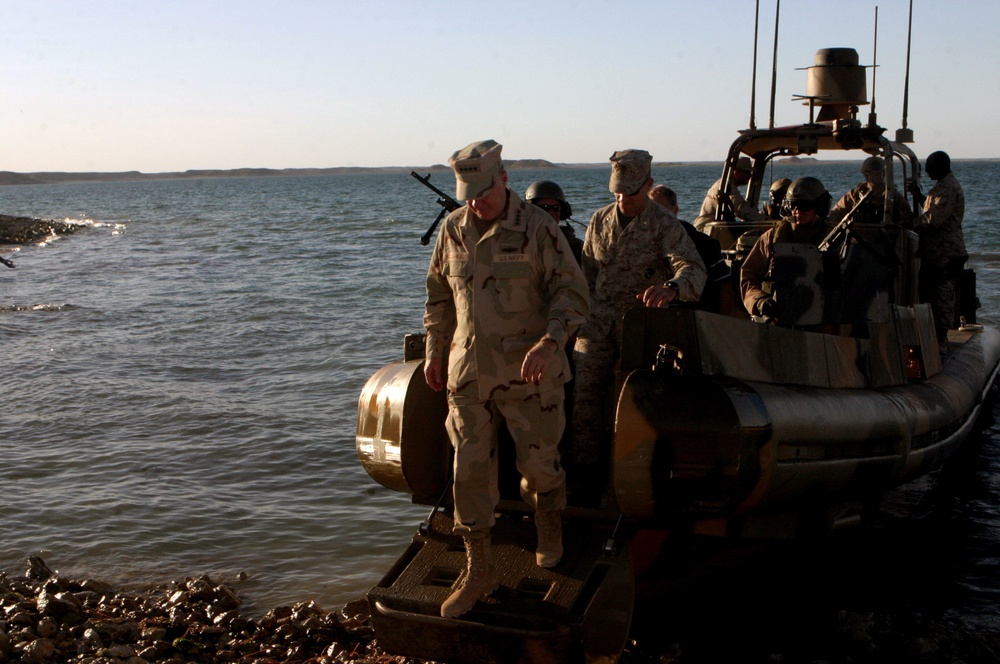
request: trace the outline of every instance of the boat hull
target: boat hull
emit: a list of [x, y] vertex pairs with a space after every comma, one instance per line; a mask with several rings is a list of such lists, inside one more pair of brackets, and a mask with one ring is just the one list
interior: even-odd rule
[[849, 511], [876, 504], [884, 492], [924, 475], [946, 463], [973, 429], [998, 369], [1000, 358], [1000, 333], [991, 328], [953, 334], [950, 354], [939, 371], [929, 378], [897, 386], [862, 389], [827, 388], [748, 381], [709, 375], [680, 376], [668, 370], [636, 369], [626, 378], [618, 406], [614, 448], [614, 493], [621, 511], [633, 518], [671, 528], [684, 527], [712, 534], [769, 537], [792, 536], [829, 528]]

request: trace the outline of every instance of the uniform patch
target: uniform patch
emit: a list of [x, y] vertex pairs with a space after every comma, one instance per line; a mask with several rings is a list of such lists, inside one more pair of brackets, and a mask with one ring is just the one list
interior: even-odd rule
[[516, 262], [527, 262], [529, 258], [528, 254], [522, 253], [506, 253], [502, 254], [499, 254], [494, 257], [494, 261], [499, 263]]

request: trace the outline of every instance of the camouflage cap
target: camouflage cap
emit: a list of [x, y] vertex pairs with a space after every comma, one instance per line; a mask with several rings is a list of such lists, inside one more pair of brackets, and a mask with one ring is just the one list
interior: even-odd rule
[[628, 149], [615, 152], [610, 158], [612, 170], [609, 186], [609, 192], [614, 193], [634, 194], [650, 178], [652, 157], [646, 150]]
[[883, 172], [885, 167], [882, 159], [876, 156], [872, 156], [865, 159], [862, 164], [861, 171], [862, 174], [872, 172]]
[[448, 161], [455, 174], [456, 180], [456, 198], [460, 200], [470, 200], [478, 198], [483, 195], [494, 185], [496, 178], [503, 170], [501, 155], [502, 146], [493, 140], [489, 139], [473, 143], [454, 153]]

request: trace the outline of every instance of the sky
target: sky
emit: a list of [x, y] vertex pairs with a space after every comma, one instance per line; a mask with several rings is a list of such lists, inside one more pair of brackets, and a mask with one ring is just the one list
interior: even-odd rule
[[[449, 154], [474, 141], [491, 138], [504, 145], [504, 159], [545, 159], [559, 163], [604, 163], [616, 149], [646, 148], [658, 162], [721, 161], [738, 130], [750, 126], [755, 0], [546, 1], [346, 0], [0, 0], [0, 171], [172, 172], [193, 169], [425, 166], [446, 162]], [[956, 158], [1000, 158], [998, 55], [1000, 4], [997, 0], [914, 0], [907, 125], [914, 133], [919, 157], [941, 148]], [[874, 71], [876, 112], [891, 136], [902, 123], [909, 0], [837, 0], [786, 0], [779, 5], [775, 124], [807, 122], [809, 111], [791, 96], [805, 93], [806, 72], [819, 48], [854, 47], [867, 66], [869, 97]], [[757, 127], [768, 125], [776, 0], [760, 0], [755, 115]]]

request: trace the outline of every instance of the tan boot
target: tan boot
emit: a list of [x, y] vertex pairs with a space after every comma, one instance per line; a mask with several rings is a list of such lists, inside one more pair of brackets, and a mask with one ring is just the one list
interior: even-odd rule
[[483, 539], [473, 540], [465, 539], [466, 553], [466, 570], [457, 582], [458, 587], [444, 602], [441, 607], [441, 616], [448, 618], [458, 617], [470, 610], [482, 595], [492, 593], [499, 585], [498, 578], [495, 571], [490, 564], [489, 541]]
[[561, 511], [555, 510], [550, 511], [538, 510], [535, 514], [535, 520], [537, 532], [538, 546], [536, 550], [536, 562], [539, 567], [549, 568], [553, 567], [559, 563], [563, 555], [562, 528]]

